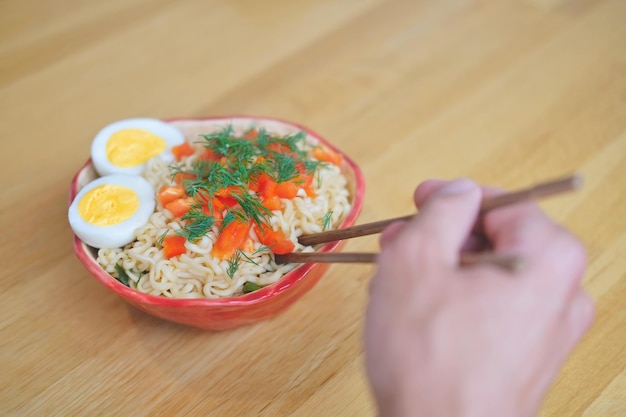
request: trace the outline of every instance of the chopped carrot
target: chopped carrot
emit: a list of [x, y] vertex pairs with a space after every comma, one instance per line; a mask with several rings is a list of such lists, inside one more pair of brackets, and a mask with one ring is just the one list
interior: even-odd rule
[[194, 202], [194, 199], [190, 197], [183, 197], [172, 201], [164, 206], [165, 208], [171, 212], [177, 218], [182, 216], [189, 211]]
[[316, 159], [323, 162], [327, 162], [335, 165], [340, 166], [343, 159], [342, 155], [333, 151], [327, 147], [319, 146], [313, 148], [313, 154]]
[[242, 187], [238, 186], [229, 186], [218, 189], [213, 194], [226, 206], [231, 208], [236, 206], [239, 204], [238, 200], [235, 196], [241, 196], [244, 191], [243, 191]]
[[291, 153], [291, 149], [286, 145], [281, 143], [273, 142], [272, 142], [267, 145], [267, 149], [274, 152], [281, 154], [287, 154]]
[[251, 225], [249, 221], [245, 222], [238, 219], [230, 223], [222, 230], [214, 243], [213, 248], [211, 252], [212, 256], [225, 260], [230, 258], [236, 250], [241, 248], [248, 238]]
[[182, 236], [178, 235], [173, 235], [167, 236], [163, 239], [163, 247], [166, 258], [170, 259], [170, 258], [186, 253], [185, 243], [186, 239]]
[[264, 182], [266, 178], [268, 178], [267, 174], [263, 173], [262, 173], [257, 176], [250, 178], [249, 185], [248, 183], [248, 188], [249, 190], [257, 193], [262, 183]]
[[218, 196], [215, 192], [212, 196], [208, 191], [202, 190], [196, 194], [196, 200], [203, 206], [207, 206], [211, 211], [221, 212], [228, 207], [233, 207], [237, 205], [237, 201], [233, 198], [229, 196], [227, 192], [224, 191], [219, 193], [223, 196]]
[[276, 243], [271, 246], [270, 249], [274, 254], [286, 254], [291, 253], [295, 249], [295, 245], [292, 241], [287, 239], [282, 239], [284, 240], [277, 240]]
[[254, 231], [262, 244], [268, 246], [273, 253], [278, 254], [282, 254], [291, 253], [295, 248], [295, 244], [290, 240], [286, 236], [281, 230], [274, 231], [270, 226], [265, 224], [261, 226], [254, 224]]
[[308, 196], [312, 198], [316, 197], [317, 195], [316, 191], [313, 185], [313, 179], [314, 179], [312, 175], [300, 174], [300, 178], [302, 181], [301, 187], [302, 187], [307, 195]]
[[234, 195], [241, 195], [243, 191], [241, 186], [226, 186], [215, 191], [215, 195], [218, 197], [230, 197]]
[[209, 149], [205, 149], [203, 153], [200, 154], [198, 158], [202, 160], [213, 161], [218, 161], [220, 158], [213, 150]]
[[280, 210], [282, 207], [282, 203], [280, 199], [277, 195], [273, 195], [270, 197], [261, 197], [260, 201], [263, 206], [267, 209], [271, 211], [276, 210]]
[[221, 202], [223, 206], [226, 206], [231, 208], [238, 205], [238, 200], [233, 196], [241, 195], [242, 191], [240, 187], [232, 186], [228, 186], [215, 191], [215, 195], [217, 199]]
[[211, 202], [212, 203], [213, 211], [216, 212], [222, 212], [226, 209], [226, 205], [220, 200], [217, 198], [213, 198]]
[[202, 210], [205, 215], [214, 217], [213, 218], [215, 223], [219, 223], [223, 220], [224, 216], [223, 212], [219, 211], [211, 210], [208, 206], [204, 205], [206, 206], [202, 206]]
[[268, 192], [273, 193], [274, 191], [274, 187], [276, 187], [276, 181], [273, 180], [269, 175], [265, 174], [261, 174], [258, 179], [259, 185], [259, 191], [264, 192]]
[[275, 190], [275, 194], [281, 198], [292, 199], [297, 196], [298, 186], [294, 182], [288, 181], [276, 184]]
[[183, 172], [178, 172], [174, 177], [174, 181], [176, 184], [180, 184], [182, 185], [184, 180], [190, 180], [198, 178], [195, 174]]
[[258, 181], [258, 188], [257, 192], [259, 196], [262, 205], [269, 210], [279, 210], [282, 206], [282, 202], [280, 201], [280, 197], [276, 195], [276, 191], [277, 183], [271, 178], [265, 174], [260, 175]]
[[174, 185], [170, 186], [165, 184], [159, 191], [157, 195], [159, 202], [164, 206], [173, 201], [186, 195], [185, 188], [181, 185]]
[[235, 207], [239, 204], [237, 200], [234, 198], [229, 196], [225, 196], [223, 197], [218, 197], [219, 200], [226, 206], [230, 208], [234, 208]]
[[294, 181], [295, 183], [300, 185], [300, 187], [304, 189], [305, 193], [311, 198], [316, 197], [317, 194], [313, 186], [313, 182], [314, 178], [312, 174], [306, 172], [306, 168], [304, 163], [299, 163], [295, 166], [299, 172], [298, 177]]
[[209, 216], [213, 216], [217, 220], [222, 220], [224, 216], [223, 217], [223, 212], [226, 208], [226, 206], [219, 198], [215, 197], [202, 206], [204, 214]]
[[239, 250], [240, 249], [245, 252], [251, 253], [254, 252], [254, 242], [250, 236], [248, 236], [240, 246]]
[[268, 198], [275, 195], [276, 182], [267, 175], [264, 174], [259, 177], [259, 183], [258, 192], [262, 195], [260, 196]]
[[266, 182], [271, 179], [267, 174], [263, 173], [261, 173], [261, 174], [254, 178], [252, 178], [248, 186], [249, 190], [256, 192], [259, 192], [260, 189], [262, 189]]
[[204, 189], [201, 189], [197, 191], [195, 195], [195, 199], [201, 204], [206, 204], [210, 201], [211, 201], [213, 197], [209, 191]]
[[258, 136], [258, 132], [255, 128], [249, 130], [244, 134], [243, 138], [248, 139], [256, 139]]
[[195, 151], [191, 144], [188, 142], [183, 142], [182, 144], [172, 147], [172, 152], [176, 160], [180, 161], [184, 157], [192, 155]]

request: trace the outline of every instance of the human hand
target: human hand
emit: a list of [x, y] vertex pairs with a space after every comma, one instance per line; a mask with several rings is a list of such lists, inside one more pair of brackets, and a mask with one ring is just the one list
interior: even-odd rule
[[[367, 371], [380, 413], [384, 416], [506, 416], [511, 417], [536, 415], [545, 394], [566, 358], [593, 321], [593, 303], [580, 286], [587, 260], [584, 248], [576, 238], [552, 221], [534, 203], [524, 203], [489, 211], [478, 221], [479, 207], [483, 193], [493, 193], [468, 180], [458, 180], [453, 182], [429, 181], [419, 186], [414, 195], [420, 213], [409, 222], [392, 224], [383, 232], [377, 272], [371, 282], [365, 329], [365, 351]], [[520, 256], [526, 260], [525, 270], [513, 273], [490, 265], [458, 267], [461, 250], [480, 250], [486, 246], [496, 253]]]

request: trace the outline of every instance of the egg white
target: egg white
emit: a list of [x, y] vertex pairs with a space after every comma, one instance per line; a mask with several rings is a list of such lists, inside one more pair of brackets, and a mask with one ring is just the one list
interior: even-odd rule
[[[85, 243], [96, 248], [110, 248], [121, 247], [135, 240], [135, 233], [137, 229], [145, 225], [154, 211], [156, 203], [154, 190], [151, 184], [143, 177], [123, 174], [114, 174], [101, 177], [90, 182], [79, 191], [69, 207], [68, 216], [70, 225], [75, 234]], [[105, 226], [95, 225], [85, 220], [79, 213], [78, 205], [86, 193], [103, 184], [119, 185], [132, 189], [139, 199], [139, 208], [127, 219], [119, 223]]]
[[91, 148], [91, 158], [95, 169], [100, 175], [121, 174], [139, 175], [145, 170], [145, 163], [131, 167], [121, 167], [114, 164], [109, 160], [106, 151], [106, 147], [109, 140], [113, 134], [121, 130], [128, 129], [143, 129], [163, 139], [167, 145], [165, 150], [157, 156], [168, 162], [172, 162], [174, 158], [171, 152], [172, 147], [182, 144], [185, 139], [181, 131], [172, 125], [155, 118], [132, 118], [122, 120], [109, 124], [98, 132], [93, 140]]

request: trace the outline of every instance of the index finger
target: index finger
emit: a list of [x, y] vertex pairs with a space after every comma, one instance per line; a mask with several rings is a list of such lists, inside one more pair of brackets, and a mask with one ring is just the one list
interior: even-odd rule
[[[443, 186], [448, 183], [448, 181], [437, 179], [429, 179], [419, 184], [414, 193], [414, 201], [417, 208], [421, 208], [431, 196], [435, 193]], [[503, 193], [506, 191], [494, 187], [480, 186], [480, 189], [482, 194], [482, 198], [495, 196]]]

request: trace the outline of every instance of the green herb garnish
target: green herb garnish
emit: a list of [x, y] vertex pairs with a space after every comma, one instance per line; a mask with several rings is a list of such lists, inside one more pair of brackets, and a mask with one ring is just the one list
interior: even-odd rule
[[327, 212], [325, 216], [323, 217], [322, 222], [322, 230], [329, 230], [332, 225], [332, 218], [333, 212], [332, 210], [328, 212]]
[[[300, 132], [281, 136], [272, 134], [261, 128], [252, 128], [242, 137], [237, 136], [231, 125], [209, 134], [200, 135], [200, 141], [208, 151], [206, 158], [199, 158], [187, 165], [183, 163], [171, 166], [172, 180], [176, 179], [181, 182], [187, 195], [194, 199], [193, 207], [181, 217], [183, 221], [182, 228], [176, 232], [192, 242], [196, 241], [206, 235], [214, 226], [219, 225], [219, 234], [235, 220], [243, 223], [254, 222], [259, 226], [268, 223], [271, 212], [267, 207], [276, 207], [267, 205], [271, 198], [275, 202], [278, 197], [270, 194], [264, 195], [266, 188], [260, 189], [260, 178], [265, 174], [276, 183], [291, 182], [299, 184], [319, 172], [318, 168], [324, 163], [309, 157], [306, 148], [306, 132]], [[245, 255], [235, 254], [229, 263], [228, 274], [232, 277], [242, 256], [252, 259]], [[214, 212], [213, 204], [224, 203], [226, 208], [219, 207], [220, 213]]]
[[227, 270], [226, 270], [228, 277], [232, 279], [237, 271], [239, 266], [240, 261], [243, 253], [241, 250], [237, 250], [234, 256], [229, 259], [228, 264]]
[[243, 286], [243, 290], [244, 294], [250, 293], [258, 290], [264, 287], [260, 285], [249, 281], [246, 281]]
[[123, 267], [118, 263], [114, 267], [117, 274], [118, 275], [117, 280], [127, 287], [130, 287], [129, 282], [130, 284], [131, 280], [129, 276]]
[[278, 183], [289, 181], [295, 178], [300, 174], [296, 166], [296, 161], [293, 157], [283, 154], [277, 154], [274, 159], [275, 178]]
[[168, 235], [169, 231], [170, 230], [165, 230], [156, 240], [157, 243], [162, 246], [165, 238]]
[[214, 217], [206, 214], [199, 208], [192, 207], [187, 213], [182, 216], [182, 219], [187, 221], [184, 228], [181, 229], [177, 232], [191, 242], [195, 242], [207, 234], [216, 222]]

